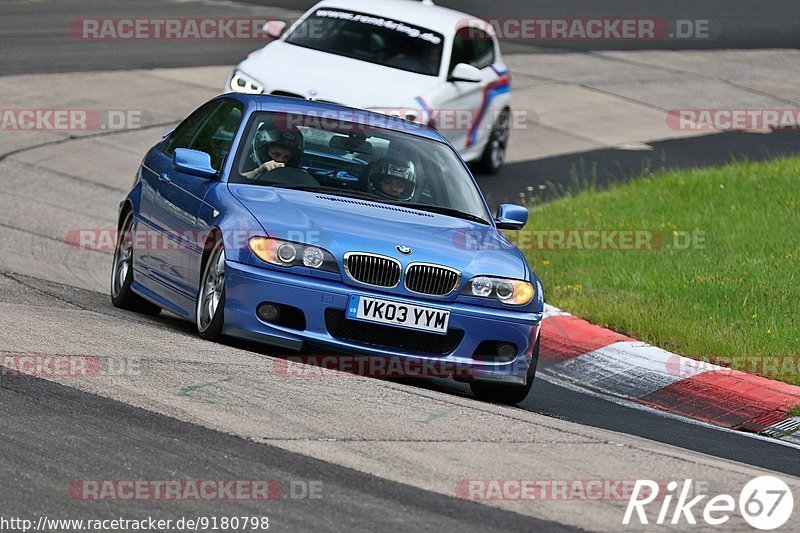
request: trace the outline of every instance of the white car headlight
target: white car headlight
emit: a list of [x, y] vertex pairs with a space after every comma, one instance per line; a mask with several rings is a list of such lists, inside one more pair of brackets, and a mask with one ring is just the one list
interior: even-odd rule
[[230, 89], [235, 92], [247, 94], [262, 94], [264, 91], [264, 86], [237, 70], [234, 72], [229, 84]]

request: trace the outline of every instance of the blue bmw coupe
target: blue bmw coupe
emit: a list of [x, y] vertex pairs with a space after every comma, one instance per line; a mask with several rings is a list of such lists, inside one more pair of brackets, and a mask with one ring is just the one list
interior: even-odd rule
[[470, 171], [453, 147], [433, 129], [389, 116], [326, 103], [271, 96], [228, 94], [215, 98], [196, 110], [145, 155], [131, 191], [121, 203], [110, 293], [114, 306], [155, 315], [164, 309], [194, 322], [201, 337], [212, 341], [226, 335], [258, 341], [290, 351], [344, 354], [451, 366], [454, 378], [468, 381], [477, 398], [516, 405], [530, 392], [537, 364], [543, 304], [542, 286], [518, 249], [497, 230], [522, 228], [528, 219], [525, 207], [502, 204], [493, 217]]

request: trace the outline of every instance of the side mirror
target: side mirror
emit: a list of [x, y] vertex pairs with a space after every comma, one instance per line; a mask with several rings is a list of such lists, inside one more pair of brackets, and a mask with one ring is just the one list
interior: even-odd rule
[[182, 148], [178, 148], [174, 150], [173, 159], [173, 167], [177, 170], [184, 173], [203, 178], [212, 178], [217, 175], [217, 171], [212, 168], [210, 155], [200, 151]]
[[276, 20], [270, 20], [264, 24], [263, 29], [268, 35], [274, 39], [280, 38], [287, 25], [285, 22]]
[[495, 218], [495, 222], [498, 229], [518, 230], [523, 228], [527, 222], [528, 218], [528, 209], [522, 206], [511, 204], [501, 204], [498, 209], [497, 214]]
[[448, 81], [461, 82], [477, 83], [482, 81], [481, 71], [477, 68], [471, 65], [464, 63], [458, 63], [453, 69], [448, 78]]

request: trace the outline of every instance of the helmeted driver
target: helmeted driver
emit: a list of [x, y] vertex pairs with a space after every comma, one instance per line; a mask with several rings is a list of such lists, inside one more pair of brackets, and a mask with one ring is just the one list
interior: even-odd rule
[[417, 186], [417, 179], [414, 166], [411, 161], [394, 158], [384, 158], [372, 164], [368, 176], [369, 188], [371, 193], [384, 198], [397, 201], [408, 201], [413, 197]]
[[294, 126], [291, 130], [282, 131], [277, 129], [260, 129], [253, 138], [251, 158], [258, 166], [253, 170], [241, 173], [246, 179], [256, 179], [268, 172], [278, 168], [298, 166], [303, 153], [304, 143], [302, 133]]

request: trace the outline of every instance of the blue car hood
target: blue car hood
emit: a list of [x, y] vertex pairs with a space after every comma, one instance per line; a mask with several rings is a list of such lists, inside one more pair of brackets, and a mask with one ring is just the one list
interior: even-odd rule
[[[325, 194], [244, 184], [229, 184], [230, 191], [256, 218], [268, 236], [321, 246], [331, 252], [340, 263], [345, 253], [351, 251], [371, 252], [396, 258], [404, 265], [413, 262], [427, 262], [445, 265], [460, 270], [465, 281], [474, 275], [489, 275], [520, 279], [528, 278], [525, 260], [515, 246], [493, 227], [462, 219], [428, 212], [403, 208], [371, 201]], [[400, 244], [412, 248], [412, 254], [404, 255], [396, 250]]]

